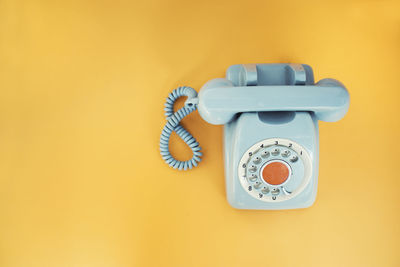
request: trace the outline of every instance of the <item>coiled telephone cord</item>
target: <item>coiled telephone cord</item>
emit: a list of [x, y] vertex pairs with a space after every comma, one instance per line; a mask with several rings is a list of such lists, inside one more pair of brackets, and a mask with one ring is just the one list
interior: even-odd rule
[[[160, 152], [163, 159], [169, 166], [175, 169], [184, 170], [191, 169], [196, 166], [201, 160], [202, 153], [200, 152], [201, 148], [195, 138], [180, 124], [181, 120], [197, 109], [197, 93], [193, 88], [184, 86], [183, 87], [179, 87], [172, 91], [167, 98], [164, 109], [167, 122], [162, 131], [160, 139]], [[174, 158], [171, 154], [169, 148], [169, 142], [171, 135], [175, 131], [178, 136], [189, 146], [193, 153], [192, 159], [185, 161], [181, 161]], [[185, 106], [180, 109], [175, 113], [173, 109], [175, 103], [179, 98], [186, 96], [189, 98], [185, 101]]]

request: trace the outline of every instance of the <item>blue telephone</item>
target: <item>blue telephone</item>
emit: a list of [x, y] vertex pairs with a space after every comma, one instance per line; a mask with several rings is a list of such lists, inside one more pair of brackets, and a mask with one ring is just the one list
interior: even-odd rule
[[[201, 154], [199, 145], [195, 138], [179, 124], [181, 120], [196, 109], [204, 120], [212, 124], [224, 124], [223, 142], [227, 199], [232, 206], [239, 209], [290, 209], [310, 207], [316, 199], [318, 172], [318, 120], [331, 122], [340, 120], [346, 113], [349, 107], [349, 95], [345, 87], [338, 81], [331, 79], [324, 79], [315, 84], [312, 68], [304, 64], [245, 64], [228, 67], [226, 78], [214, 79], [206, 83], [198, 93], [190, 87], [178, 87], [168, 97], [165, 106], [167, 121], [160, 138], [160, 151], [163, 158], [171, 167], [181, 170], [190, 169], [200, 161]], [[178, 161], [169, 153], [169, 138], [174, 130], [193, 151], [193, 158], [187, 161]], [[175, 101], [182, 96], [187, 96], [185, 106], [176, 112], [172, 111]]]

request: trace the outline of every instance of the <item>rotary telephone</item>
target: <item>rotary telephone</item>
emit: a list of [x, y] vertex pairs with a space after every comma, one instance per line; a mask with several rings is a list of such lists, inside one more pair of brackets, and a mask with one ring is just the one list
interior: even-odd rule
[[[319, 151], [318, 130], [318, 120], [332, 122], [340, 120], [346, 113], [349, 107], [349, 95], [346, 89], [340, 82], [333, 79], [324, 79], [314, 84], [313, 70], [310, 66], [303, 64], [244, 64], [229, 66], [225, 78], [217, 78], [206, 83], [198, 93], [191, 87], [179, 87], [168, 96], [165, 106], [167, 121], [160, 138], [160, 151], [164, 161], [172, 167], [181, 170], [186, 170], [196, 166], [201, 159], [200, 146], [194, 137], [179, 124], [182, 119], [197, 109], [202, 118], [211, 124], [224, 125], [223, 145], [227, 199], [231, 206], [240, 209], [261, 209], [265, 210], [305, 208], [311, 206], [315, 200], [317, 191]], [[186, 161], [178, 161], [169, 153], [169, 139], [174, 130], [193, 151], [193, 157]], [[184, 107], [174, 113], [173, 107], [176, 100], [183, 96], [187, 97]]]

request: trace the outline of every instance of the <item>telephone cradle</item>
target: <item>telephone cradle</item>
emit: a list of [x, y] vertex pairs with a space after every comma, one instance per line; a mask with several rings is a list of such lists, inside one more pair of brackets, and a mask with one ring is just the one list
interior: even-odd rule
[[[210, 124], [224, 125], [223, 144], [227, 200], [232, 207], [240, 209], [253, 209], [268, 210], [306, 208], [314, 203], [317, 191], [319, 154], [318, 120], [332, 122], [340, 120], [346, 113], [349, 107], [349, 95], [343, 84], [333, 79], [323, 79], [315, 84], [312, 68], [304, 64], [242, 64], [229, 67], [226, 73], [226, 78], [219, 78], [211, 80], [204, 85], [198, 93], [191, 87], [178, 87], [168, 97], [165, 106], [167, 121], [160, 138], [160, 152], [165, 162], [175, 169], [186, 170], [195, 167], [201, 159], [201, 149], [195, 138], [179, 124], [182, 119], [197, 109], [201, 117]], [[169, 153], [169, 139], [174, 130], [193, 151], [193, 157], [186, 161], [178, 161]], [[184, 107], [174, 113], [173, 107], [176, 99], [187, 96]]]

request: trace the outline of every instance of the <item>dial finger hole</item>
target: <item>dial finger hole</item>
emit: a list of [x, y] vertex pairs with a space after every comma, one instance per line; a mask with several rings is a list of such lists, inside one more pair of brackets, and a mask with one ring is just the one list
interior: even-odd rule
[[282, 157], [286, 157], [290, 156], [291, 152], [288, 150], [284, 150], [281, 155]]
[[298, 158], [296, 155], [293, 155], [290, 159], [290, 161], [294, 163], [295, 162], [299, 159]]
[[262, 193], [267, 194], [270, 192], [269, 188], [268, 187], [264, 187], [261, 191]]
[[255, 172], [257, 169], [258, 168], [254, 165], [250, 165], [249, 167], [249, 171], [251, 172]]
[[260, 189], [262, 185], [261, 182], [257, 182], [254, 184], [254, 188], [259, 189]]
[[261, 157], [264, 158], [265, 158], [269, 157], [270, 153], [269, 151], [265, 150], [261, 153]]
[[279, 188], [274, 188], [273, 190], [272, 188], [271, 194], [275, 196], [279, 195], [280, 191]]
[[261, 158], [257, 156], [257, 157], [254, 158], [253, 163], [258, 164], [261, 162]]
[[271, 153], [272, 156], [276, 156], [279, 155], [280, 151], [278, 148], [275, 148]]
[[254, 182], [257, 180], [257, 175], [253, 174], [252, 173], [249, 177], [249, 181]]

